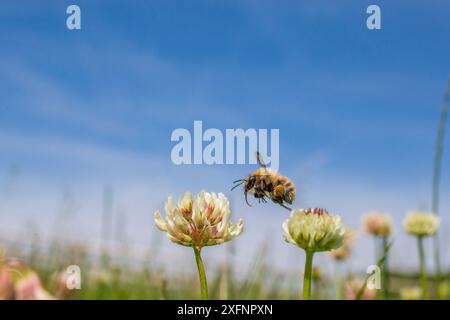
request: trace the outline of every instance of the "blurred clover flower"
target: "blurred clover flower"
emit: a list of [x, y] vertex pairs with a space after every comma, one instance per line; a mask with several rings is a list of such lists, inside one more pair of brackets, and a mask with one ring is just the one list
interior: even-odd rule
[[199, 272], [202, 298], [206, 300], [208, 296], [206, 278], [200, 252], [203, 247], [217, 245], [232, 240], [241, 234], [243, 230], [243, 222], [241, 218], [237, 224], [230, 223], [230, 211], [228, 199], [221, 193], [218, 194], [202, 191], [194, 199], [191, 193], [187, 192], [178, 200], [178, 205], [174, 205], [172, 197], [169, 196], [165, 205], [165, 209], [167, 216], [165, 220], [162, 216], [158, 209], [154, 215], [155, 224], [160, 230], [167, 233], [167, 237], [173, 242], [185, 246], [192, 247], [195, 253], [197, 265]]
[[37, 273], [26, 266], [26, 265], [15, 259], [10, 259], [6, 261], [0, 261], [0, 300], [6, 299], [25, 300], [51, 300], [55, 298], [45, 290]]
[[367, 214], [363, 218], [363, 227], [366, 232], [371, 235], [381, 237], [387, 237], [391, 235], [392, 231], [392, 221], [390, 215], [383, 213], [376, 212], [372, 212]]
[[433, 235], [438, 231], [440, 221], [438, 217], [432, 213], [422, 212], [410, 212], [403, 221], [403, 226], [406, 232], [416, 237], [417, 238], [419, 257], [420, 277], [422, 296], [423, 299], [427, 299], [429, 294], [427, 277], [426, 275], [425, 254], [423, 242], [423, 238]]
[[55, 298], [49, 293], [45, 290], [37, 273], [33, 271], [28, 270], [25, 275], [17, 280], [15, 287], [15, 292], [16, 300], [54, 300]]
[[341, 261], [345, 260], [349, 258], [351, 254], [350, 246], [353, 242], [354, 241], [356, 236], [356, 232], [353, 230], [346, 228], [345, 231], [343, 238], [343, 245], [340, 247], [329, 252], [330, 256], [337, 261]]
[[13, 278], [11, 273], [4, 265], [2, 266], [0, 261], [0, 300], [6, 300], [13, 299], [14, 297], [14, 287]]
[[311, 296], [311, 284], [312, 262], [314, 253], [319, 252], [328, 251], [339, 248], [343, 243], [345, 230], [340, 217], [331, 215], [324, 209], [315, 208], [311, 209], [301, 209], [293, 210], [290, 217], [283, 224], [283, 235], [285, 240], [305, 250], [306, 256], [303, 289], [303, 299], [308, 300]]
[[378, 261], [382, 260], [383, 264], [381, 265], [382, 271], [383, 291], [381, 292], [384, 296], [385, 300], [389, 298], [389, 288], [390, 286], [388, 264], [388, 246], [389, 238], [393, 232], [393, 225], [391, 217], [389, 214], [380, 212], [371, 212], [364, 215], [362, 223], [363, 228], [366, 233], [374, 237], [374, 242], [375, 260]]
[[330, 251], [329, 254], [334, 260], [339, 261], [343, 261], [349, 258], [351, 254], [350, 247], [347, 245], [345, 244], [340, 247], [340, 248]]
[[419, 212], [410, 212], [403, 221], [403, 225], [406, 232], [412, 235], [419, 237], [425, 237], [433, 235], [436, 233], [439, 227], [439, 218], [435, 215], [431, 213]]
[[343, 245], [340, 247], [327, 253], [335, 261], [334, 272], [334, 276], [336, 299], [340, 300], [344, 298], [345, 290], [345, 281], [342, 270], [344, 261], [350, 258], [351, 254], [351, 245], [356, 237], [356, 231], [346, 227], [343, 239]]

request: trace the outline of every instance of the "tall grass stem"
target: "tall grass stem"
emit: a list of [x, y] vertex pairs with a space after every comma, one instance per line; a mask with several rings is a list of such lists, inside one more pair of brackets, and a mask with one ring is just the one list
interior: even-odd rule
[[[434, 214], [439, 215], [439, 211], [440, 181], [443, 150], [443, 143], [445, 135], [448, 110], [448, 106], [450, 98], [450, 77], [449, 77], [446, 91], [444, 95], [443, 101], [440, 114], [438, 130], [436, 138], [434, 160], [433, 165], [432, 188], [432, 207], [431, 209]], [[434, 254], [435, 269], [436, 289], [439, 285], [441, 274], [441, 266], [440, 251], [439, 234], [436, 233], [433, 240]]]

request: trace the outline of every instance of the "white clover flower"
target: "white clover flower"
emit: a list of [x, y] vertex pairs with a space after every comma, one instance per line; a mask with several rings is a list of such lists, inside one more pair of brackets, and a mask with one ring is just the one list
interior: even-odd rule
[[313, 209], [301, 209], [293, 210], [290, 217], [283, 224], [283, 234], [286, 241], [298, 246], [307, 251], [318, 252], [336, 249], [342, 246], [344, 237], [345, 229], [340, 217], [331, 215], [326, 210], [315, 208]]
[[179, 199], [177, 207], [173, 204], [172, 196], [168, 197], [165, 206], [167, 216], [164, 220], [159, 210], [155, 211], [154, 217], [156, 225], [161, 231], [167, 232], [167, 236], [173, 242], [185, 246], [200, 248], [220, 244], [232, 240], [243, 232], [243, 222], [241, 218], [237, 224], [230, 223], [230, 211], [228, 199], [221, 193], [218, 194], [202, 191], [194, 199], [191, 193], [187, 192]]
[[403, 221], [403, 226], [406, 232], [419, 237], [423, 237], [430, 236], [436, 233], [439, 227], [440, 222], [438, 217], [432, 213], [420, 212], [412, 212], [407, 215]]
[[390, 215], [383, 213], [376, 212], [372, 212], [367, 214], [363, 217], [363, 227], [366, 232], [374, 236], [385, 237], [389, 236], [392, 232], [392, 221]]

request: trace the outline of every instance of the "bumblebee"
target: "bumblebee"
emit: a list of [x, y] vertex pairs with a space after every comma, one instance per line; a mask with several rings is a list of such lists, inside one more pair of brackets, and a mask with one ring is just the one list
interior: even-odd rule
[[266, 165], [263, 161], [259, 152], [257, 152], [256, 155], [258, 164], [262, 166], [245, 178], [234, 181], [234, 185], [231, 190], [243, 184], [244, 186], [244, 194], [246, 203], [251, 206], [247, 199], [248, 193], [254, 194], [252, 195], [259, 200], [257, 201], [266, 203], [268, 198], [274, 203], [278, 204], [286, 209], [291, 210], [285, 203], [291, 205], [295, 199], [296, 195], [296, 188], [293, 182], [287, 177], [283, 176], [271, 169], [266, 167]]

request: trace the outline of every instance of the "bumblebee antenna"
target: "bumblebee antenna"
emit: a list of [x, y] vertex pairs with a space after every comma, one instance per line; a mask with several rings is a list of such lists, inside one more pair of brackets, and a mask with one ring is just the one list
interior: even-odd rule
[[[235, 188], [243, 184], [245, 182], [243, 181], [233, 186], [230, 191], [234, 190]], [[236, 182], [238, 182], [237, 180]]]

